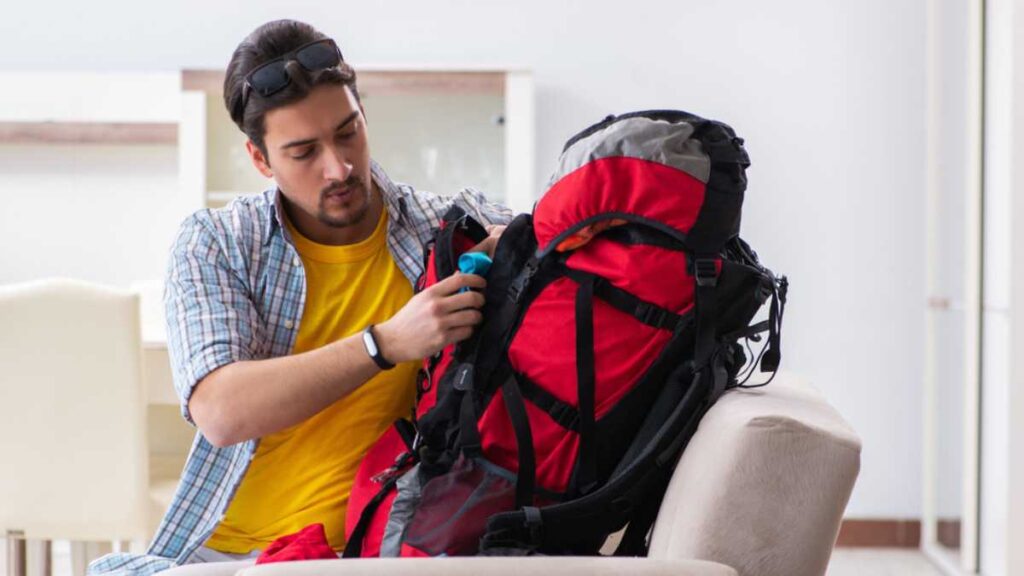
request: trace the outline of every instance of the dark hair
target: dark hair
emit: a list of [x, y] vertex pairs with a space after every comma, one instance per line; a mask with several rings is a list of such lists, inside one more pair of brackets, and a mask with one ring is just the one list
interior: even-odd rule
[[328, 37], [308, 24], [292, 20], [277, 20], [261, 25], [240, 43], [233, 53], [226, 70], [223, 93], [225, 106], [233, 121], [240, 129], [266, 156], [265, 137], [265, 114], [271, 110], [296, 102], [307, 96], [313, 87], [328, 84], [348, 86], [358, 103], [359, 97], [356, 87], [356, 74], [348, 64], [342, 61], [336, 68], [310, 73], [295, 62], [288, 63], [287, 72], [292, 80], [286, 88], [268, 97], [262, 97], [254, 93], [250, 93], [245, 109], [240, 110], [245, 77], [250, 71], [264, 62], [279, 57], [304, 44]]

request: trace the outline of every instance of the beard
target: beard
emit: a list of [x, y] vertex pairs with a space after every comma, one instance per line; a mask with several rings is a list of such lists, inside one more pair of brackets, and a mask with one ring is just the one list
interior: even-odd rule
[[[363, 221], [370, 207], [371, 193], [370, 189], [360, 176], [353, 174], [343, 182], [332, 184], [321, 190], [317, 218], [322, 223], [335, 228], [342, 228], [354, 225]], [[346, 189], [352, 190], [345, 212], [339, 215], [328, 214], [325, 208], [325, 200], [329, 194]]]

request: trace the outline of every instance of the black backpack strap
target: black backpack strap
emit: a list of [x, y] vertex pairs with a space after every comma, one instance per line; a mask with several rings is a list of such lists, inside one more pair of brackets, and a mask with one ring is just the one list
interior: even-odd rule
[[389, 479], [382, 485], [381, 489], [367, 504], [363, 510], [355, 527], [349, 537], [341, 558], [357, 558], [361, 556], [362, 552], [362, 547], [365, 536], [373, 517], [380, 505], [395, 488], [400, 474]]
[[[515, 376], [511, 375], [502, 385], [501, 388], [507, 411], [512, 424], [516, 439], [518, 455], [518, 470], [516, 484], [516, 508], [532, 504], [535, 486], [536, 463], [531, 430], [522, 394]], [[480, 394], [473, 388], [472, 365], [464, 364], [459, 367], [453, 386], [462, 393], [459, 417], [459, 435], [456, 449], [467, 457], [482, 456], [481, 439], [477, 425], [479, 417], [476, 407], [476, 399]]]
[[468, 457], [479, 456], [482, 452], [480, 435], [477, 427], [478, 415], [476, 407], [476, 398], [478, 394], [474, 387], [473, 376], [474, 368], [472, 364], [464, 363], [456, 367], [453, 385], [454, 390], [461, 394], [459, 414], [459, 434], [456, 449]]
[[597, 452], [595, 410], [594, 337], [593, 312], [594, 281], [593, 277], [583, 279], [578, 288], [575, 301], [576, 357], [579, 428], [579, 452], [575, 477], [575, 491], [576, 495], [589, 493], [597, 483]]
[[580, 284], [586, 281], [593, 282], [593, 293], [617, 309], [632, 316], [644, 324], [657, 328], [672, 331], [683, 321], [684, 317], [653, 303], [644, 300], [627, 291], [617, 287], [605, 278], [562, 265], [562, 273]]
[[516, 379], [521, 396], [528, 400], [534, 405], [547, 413], [552, 420], [564, 428], [579, 432], [579, 412], [574, 406], [558, 399], [552, 394], [522, 374], [516, 373], [512, 376]]
[[773, 293], [769, 311], [769, 318], [768, 322], [769, 334], [768, 348], [762, 359], [760, 368], [762, 372], [774, 372], [778, 369], [781, 358], [781, 328], [788, 289], [788, 279], [784, 276], [773, 282]]
[[696, 328], [694, 362], [697, 372], [707, 371], [712, 379], [712, 401], [716, 400], [725, 390], [728, 383], [728, 375], [723, 363], [717, 356], [717, 326], [715, 320], [715, 315], [717, 304], [717, 289], [719, 272], [718, 268], [720, 259], [713, 256], [698, 256], [693, 257], [692, 270], [695, 282]]
[[[778, 278], [772, 277], [772, 293], [769, 311], [769, 319], [747, 327], [746, 332], [740, 331], [736, 333], [742, 337], [750, 337], [751, 333], [756, 334], [764, 331], [768, 331], [768, 341], [755, 360], [752, 357], [750, 366], [744, 378], [735, 385], [741, 388], [757, 388], [765, 386], [771, 382], [777, 373], [781, 359], [781, 328], [784, 312], [788, 287], [788, 279], [784, 276]], [[767, 380], [754, 384], [746, 384], [759, 364], [761, 373], [771, 373]]]
[[648, 536], [656, 518], [663, 500], [664, 492], [661, 485], [655, 490], [649, 490], [641, 502], [635, 505], [633, 512], [622, 538], [614, 553], [615, 556], [646, 556], [649, 548]]
[[516, 439], [518, 456], [518, 469], [516, 483], [516, 508], [532, 505], [536, 479], [536, 460], [531, 430], [522, 395], [517, 379], [513, 376], [506, 380], [502, 386], [502, 392], [508, 414], [513, 426]]
[[[539, 513], [528, 516], [524, 510], [496, 514], [488, 519], [486, 535], [481, 542], [481, 549], [485, 554], [491, 547], [507, 549], [514, 547], [566, 553], [596, 553], [605, 535], [620, 529], [640, 511], [647, 497], [654, 493], [660, 494], [681, 450], [692, 435], [703, 414], [712, 403], [710, 373], [698, 370], [680, 400], [649, 441], [630, 463], [613, 475], [607, 484], [574, 500], [537, 509]], [[641, 530], [644, 519], [641, 514], [634, 532]]]

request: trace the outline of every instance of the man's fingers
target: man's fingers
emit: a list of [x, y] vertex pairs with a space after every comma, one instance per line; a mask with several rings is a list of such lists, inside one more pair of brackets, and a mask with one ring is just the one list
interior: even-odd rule
[[484, 303], [484, 297], [481, 293], [474, 291], [467, 291], [442, 298], [440, 306], [441, 311], [445, 313], [456, 311], [469, 308], [477, 309], [482, 307]]
[[506, 227], [505, 225], [489, 225], [485, 228], [489, 235], [487, 238], [469, 250], [471, 252], [484, 252], [493, 258], [497, 243]]
[[482, 289], [486, 286], [486, 282], [484, 278], [478, 275], [456, 272], [456, 273], [432, 286], [429, 290], [436, 292], [442, 295], [449, 295], [457, 292], [462, 288], [466, 287], [474, 289]]
[[448, 331], [446, 334], [447, 339], [452, 343], [455, 343], [463, 341], [469, 338], [472, 334], [473, 327], [459, 327]]
[[467, 251], [468, 252], [483, 252], [492, 258], [494, 253], [498, 239], [492, 236], [487, 238]]
[[445, 317], [441, 325], [448, 331], [459, 328], [466, 327], [470, 329], [482, 321], [482, 315], [480, 311], [475, 309], [466, 309], [451, 314]]

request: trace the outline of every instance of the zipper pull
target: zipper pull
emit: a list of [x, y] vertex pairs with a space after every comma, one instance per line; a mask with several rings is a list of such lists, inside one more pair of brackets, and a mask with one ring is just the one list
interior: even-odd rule
[[394, 464], [381, 472], [371, 477], [371, 482], [378, 484], [382, 484], [387, 482], [399, 475], [403, 472], [405, 467], [408, 463], [412, 455], [410, 452], [405, 452], [398, 456]]

